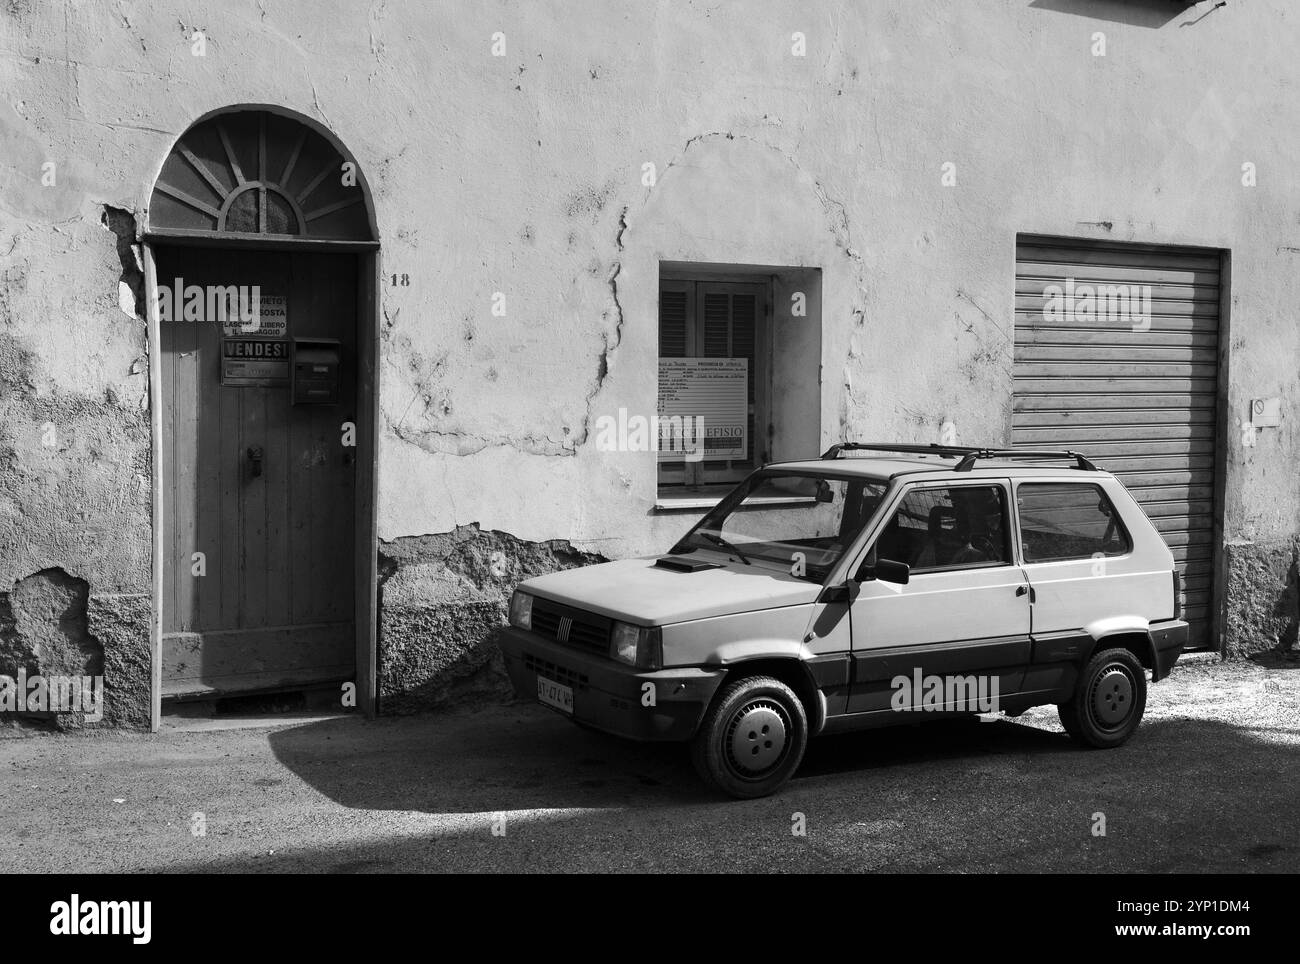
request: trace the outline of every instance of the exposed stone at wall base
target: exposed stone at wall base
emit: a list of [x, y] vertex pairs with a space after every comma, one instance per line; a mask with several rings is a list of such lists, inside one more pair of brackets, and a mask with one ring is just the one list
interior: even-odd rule
[[1240, 657], [1264, 652], [1294, 650], [1297, 644], [1297, 628], [1300, 621], [1300, 595], [1297, 584], [1297, 563], [1300, 558], [1300, 539], [1270, 544], [1232, 542], [1226, 546], [1225, 559], [1227, 578], [1224, 600], [1225, 614], [1223, 656]]
[[29, 678], [103, 676], [103, 719], [88, 719], [84, 712], [19, 712], [0, 715], [9, 728], [32, 728], [64, 731], [91, 728], [112, 727], [148, 730], [150, 723], [150, 597], [146, 594], [91, 596], [87, 582], [56, 567], [40, 571], [17, 581], [9, 592], [0, 593], [0, 673], [16, 680], [22, 672]]
[[446, 533], [402, 538], [381, 544], [378, 643], [380, 713], [407, 713], [451, 703], [507, 701], [512, 695], [495, 637], [505, 623], [510, 593], [520, 581], [543, 573], [606, 561], [601, 555], [579, 551], [566, 541], [524, 542], [504, 532], [484, 532], [475, 523]]
[[148, 731], [151, 723], [151, 598], [149, 594], [90, 595], [87, 614], [89, 631], [102, 645], [105, 694], [105, 716], [99, 725]]
[[[78, 678], [103, 674], [103, 646], [89, 633], [87, 615], [88, 583], [56, 567], [44, 569], [18, 580], [0, 600], [0, 673], [13, 679], [38, 677], [48, 681], [61, 677]], [[81, 713], [28, 712], [22, 708], [16, 713], [5, 711], [5, 716], [16, 718], [23, 723], [58, 729], [76, 729], [86, 722]], [[29, 689], [18, 693], [20, 701], [28, 698]]]

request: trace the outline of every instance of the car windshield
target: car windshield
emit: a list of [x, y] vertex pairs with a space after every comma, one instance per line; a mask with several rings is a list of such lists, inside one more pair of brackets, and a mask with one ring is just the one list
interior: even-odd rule
[[855, 539], [877, 509], [888, 483], [869, 479], [769, 470], [750, 476], [683, 537], [671, 551], [678, 554], [704, 549], [727, 552], [745, 562], [759, 561], [778, 564], [800, 578], [820, 583]]

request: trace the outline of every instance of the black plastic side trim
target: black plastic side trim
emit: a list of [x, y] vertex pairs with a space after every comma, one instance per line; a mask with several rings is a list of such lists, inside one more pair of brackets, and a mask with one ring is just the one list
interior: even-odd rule
[[994, 667], [1023, 667], [1029, 660], [1030, 636], [1007, 636], [934, 644], [922, 644], [878, 650], [866, 650], [853, 653], [854, 683], [876, 680], [889, 680], [899, 675], [909, 676], [918, 665], [923, 665], [926, 673], [939, 675], [989, 670]]
[[1032, 635], [1033, 645], [1032, 663], [1043, 663], [1061, 661], [1077, 661], [1087, 656], [1093, 645], [1093, 639], [1088, 633], [1073, 631]]
[[836, 653], [809, 658], [804, 662], [816, 686], [823, 690], [847, 686], [849, 683], [851, 662], [849, 653]]

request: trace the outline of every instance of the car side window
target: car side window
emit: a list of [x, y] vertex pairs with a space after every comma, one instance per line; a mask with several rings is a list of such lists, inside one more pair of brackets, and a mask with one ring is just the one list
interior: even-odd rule
[[1098, 485], [1085, 483], [1022, 483], [1016, 489], [1023, 555], [1025, 563], [1076, 560], [1127, 554], [1132, 548], [1131, 540], [1110, 499]]
[[964, 485], [949, 487], [929, 487], [914, 489], [905, 496], [898, 510], [882, 532], [875, 546], [876, 557], [905, 563], [915, 572], [1007, 564], [1011, 561], [1004, 491], [1001, 486]]

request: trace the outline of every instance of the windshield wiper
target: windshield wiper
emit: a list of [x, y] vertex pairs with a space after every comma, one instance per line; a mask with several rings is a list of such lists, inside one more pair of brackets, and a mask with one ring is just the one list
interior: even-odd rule
[[711, 533], [700, 531], [695, 534], [733, 553], [746, 565], [752, 565], [748, 558], [733, 544], [721, 536], [715, 535]]

